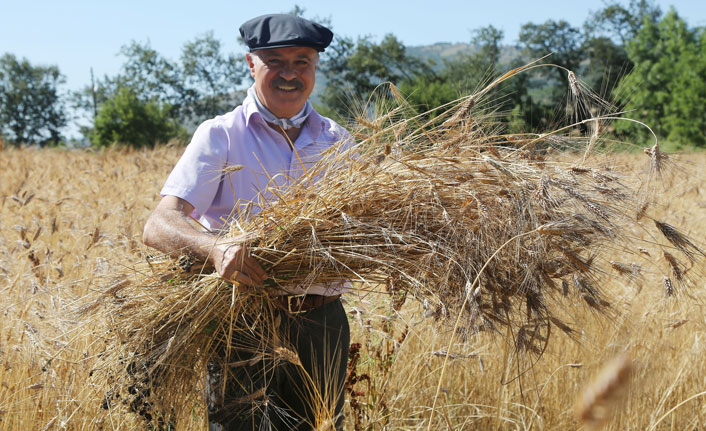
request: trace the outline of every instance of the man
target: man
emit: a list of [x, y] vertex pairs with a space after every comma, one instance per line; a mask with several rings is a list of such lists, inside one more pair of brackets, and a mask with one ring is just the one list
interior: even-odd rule
[[[187, 254], [202, 261], [211, 263], [222, 278], [244, 288], [261, 289], [268, 276], [257, 260], [249, 255], [246, 246], [221, 238], [216, 233], [227, 227], [226, 220], [253, 215], [274, 198], [266, 192], [267, 187], [285, 187], [304, 172], [307, 164], [320, 159], [322, 152], [337, 142], [349, 138], [347, 132], [333, 121], [318, 114], [307, 100], [314, 86], [319, 55], [329, 44], [333, 36], [329, 29], [296, 16], [275, 14], [257, 17], [242, 24], [240, 32], [250, 51], [246, 57], [254, 82], [242, 104], [233, 111], [205, 122], [199, 126], [185, 152], [168, 178], [161, 192], [163, 197], [146, 222], [142, 239], [145, 244], [175, 256]], [[304, 292], [294, 286], [276, 300], [282, 307], [280, 327], [295, 347], [306, 374], [297, 376], [292, 364], [276, 367], [273, 373], [265, 372], [259, 365], [228, 370], [236, 378], [228, 379], [226, 390], [211, 397], [217, 401], [211, 407], [212, 430], [289, 429], [313, 429], [327, 423], [342, 427], [343, 390], [349, 341], [348, 321], [340, 301], [340, 288], [314, 285]], [[189, 221], [193, 216], [207, 230], [195, 228]], [[245, 168], [223, 174], [226, 168], [235, 164]], [[329, 399], [329, 412], [322, 412], [323, 399]], [[211, 375], [219, 376], [224, 370], [210, 369]]]

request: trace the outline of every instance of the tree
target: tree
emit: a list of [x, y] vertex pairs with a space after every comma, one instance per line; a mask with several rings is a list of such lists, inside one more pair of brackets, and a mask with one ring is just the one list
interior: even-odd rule
[[[192, 127], [203, 120], [232, 110], [244, 92], [237, 89], [249, 72], [244, 59], [238, 61], [234, 55], [222, 53], [220, 42], [210, 32], [184, 44], [179, 62], [170, 60], [162, 56], [147, 43], [132, 42], [122, 47], [119, 53], [126, 58], [120, 74], [99, 80], [95, 89], [87, 88], [74, 94], [73, 104], [85, 112], [92, 112], [92, 92], [95, 91], [99, 113], [91, 126], [81, 128], [84, 135], [100, 141], [94, 145], [104, 145], [108, 142], [129, 143], [134, 146], [133, 139], [141, 136], [137, 142], [153, 142], [150, 129], [162, 130], [164, 116], [171, 120], [173, 131], [180, 126]], [[132, 113], [136, 109], [148, 109], [152, 114], [149, 118], [156, 120], [156, 124], [117, 117], [108, 120], [107, 115], [117, 116]], [[107, 136], [105, 130], [98, 130], [98, 117], [103, 127], [111, 130]], [[116, 127], [121, 122], [131, 122], [129, 127]], [[135, 128], [141, 126], [145, 129], [136, 135]], [[109, 107], [106, 115], [101, 111]], [[124, 130], [127, 135], [118, 136]], [[117, 110], [116, 103], [122, 108]]]
[[610, 95], [622, 77], [628, 74], [632, 69], [633, 65], [629, 58], [626, 50], [624, 46], [616, 44], [613, 40], [607, 37], [602, 36], [600, 37], [590, 37], [585, 40], [583, 47], [588, 61], [581, 74], [584, 81], [593, 89], [598, 91], [601, 96], [606, 97]]
[[632, 71], [633, 64], [628, 55], [626, 48], [626, 44], [633, 39], [646, 20], [653, 23], [657, 23], [661, 15], [661, 9], [650, 0], [631, 0], [627, 6], [614, 2], [609, 2], [601, 9], [592, 13], [584, 24], [584, 49], [589, 61], [582, 74], [584, 79], [590, 87], [600, 91], [601, 96], [607, 97], [617, 85], [621, 78]]
[[107, 79], [103, 82], [109, 89], [109, 94], [115, 94], [120, 88], [129, 88], [143, 101], [152, 101], [171, 105], [171, 115], [178, 119], [184, 108], [184, 87], [180, 69], [178, 64], [165, 58], [150, 46], [149, 42], [141, 43], [133, 41], [121, 48], [120, 53], [126, 60], [122, 66], [122, 72], [112, 79]]
[[184, 88], [183, 101], [185, 112], [181, 115], [187, 115], [193, 118], [210, 118], [231, 110], [239, 103], [243, 92], [237, 90], [249, 72], [247, 65], [243, 58], [237, 58], [232, 54], [222, 54], [220, 41], [214, 38], [212, 33], [208, 33], [203, 36], [185, 44], [182, 50], [181, 61], [182, 84]]
[[[120, 55], [124, 56], [125, 60], [118, 75], [112, 77], [108, 76], [97, 80], [94, 87], [88, 86], [72, 94], [71, 104], [75, 109], [84, 113], [90, 124], [80, 126], [81, 132], [95, 145], [103, 146], [112, 140], [96, 130], [98, 118], [105, 124], [123, 121], [120, 117], [107, 121], [105, 114], [101, 115], [103, 108], [110, 107], [109, 112], [114, 115], [131, 111], [124, 109], [114, 109], [115, 101], [121, 101], [123, 106], [127, 105], [126, 93], [119, 96], [120, 91], [129, 92], [139, 100], [139, 104], [143, 106], [149, 103], [159, 106], [170, 106], [166, 111], [174, 123], [179, 123], [183, 109], [184, 91], [178, 65], [163, 57], [147, 43], [132, 42], [120, 48]], [[126, 143], [135, 136], [115, 137], [115, 142]], [[94, 116], [92, 97], [95, 93], [98, 114]], [[92, 142], [96, 139], [101, 139], [100, 143]]]
[[530, 60], [536, 60], [551, 53], [547, 61], [562, 67], [556, 67], [540, 69], [538, 74], [541, 79], [529, 79], [532, 111], [532, 124], [548, 127], [557, 120], [556, 115], [556, 107], [566, 103], [569, 86], [568, 77], [568, 70], [581, 76], [580, 68], [585, 57], [582, 35], [578, 29], [571, 26], [568, 22], [549, 20], [542, 24], [529, 23], [522, 26], [520, 31], [519, 38], [525, 56], [521, 62], [526, 63]]
[[504, 32], [491, 25], [475, 29], [473, 32], [471, 43], [477, 47], [479, 51], [476, 55], [476, 57], [483, 60], [492, 68], [496, 68], [499, 63], [500, 59], [501, 48], [500, 43], [504, 37]]
[[701, 28], [698, 36], [693, 43], [685, 48], [676, 66], [678, 72], [674, 78], [671, 95], [672, 99], [666, 110], [664, 122], [664, 129], [668, 131], [667, 138], [671, 141], [689, 145], [693, 145], [702, 147], [706, 146], [706, 136], [704, 132], [706, 128], [706, 55], [706, 28]]
[[65, 81], [57, 66], [32, 66], [27, 59], [18, 60], [14, 55], [8, 53], [0, 57], [0, 130], [7, 141], [15, 145], [39, 145], [58, 144], [61, 140], [60, 129], [66, 125], [66, 118], [65, 109], [60, 98], [59, 88]]
[[[635, 117], [649, 125], [659, 137], [666, 138], [685, 144], [705, 145], [703, 131], [706, 126], [703, 113], [706, 108], [704, 81], [706, 74], [706, 66], [703, 59], [704, 41], [703, 28], [700, 33], [689, 28], [673, 9], [658, 24], [645, 19], [645, 24], [628, 44], [627, 48], [630, 59], [635, 64], [633, 72], [622, 80], [616, 92], [629, 96], [626, 108], [635, 111]], [[617, 124], [618, 130], [629, 133], [633, 138], [646, 140], [650, 139], [649, 131], [644, 127], [625, 122]]]
[[331, 46], [327, 50], [327, 60], [319, 67], [328, 80], [322, 96], [324, 103], [339, 115], [345, 117], [349, 115], [350, 105], [349, 101], [351, 97], [362, 100], [366, 100], [376, 87], [385, 82], [390, 82], [398, 85], [404, 80], [412, 80], [421, 75], [427, 75], [431, 73], [431, 66], [419, 59], [407, 55], [405, 47], [393, 34], [387, 34], [380, 43], [374, 43], [369, 37], [361, 38], [355, 43], [349, 38], [336, 38]]
[[[513, 59], [508, 63], [501, 66], [502, 41], [504, 37], [503, 32], [491, 25], [474, 30], [471, 42], [477, 50], [472, 54], [463, 54], [450, 61], [445, 62], [445, 67], [441, 74], [446, 81], [453, 82], [459, 95], [468, 94], [483, 87], [505, 70], [516, 68], [525, 64], [526, 60], [519, 58]], [[486, 97], [487, 108], [496, 111], [510, 113], [510, 115], [499, 116], [499, 120], [503, 122], [511, 132], [522, 132], [528, 129], [539, 129], [545, 123], [545, 112], [537, 105], [530, 92], [532, 82], [527, 74], [519, 74], [495, 87]]]
[[650, 0], [631, 0], [627, 7], [615, 1], [608, 2], [603, 9], [592, 13], [584, 25], [585, 32], [589, 34], [589, 38], [595, 38], [606, 37], [618, 45], [625, 46], [629, 41], [635, 37], [637, 33], [642, 27], [645, 20], [653, 23], [657, 23], [662, 14], [661, 9]]
[[[436, 74], [429, 74], [425, 75], [419, 75], [410, 80], [403, 81], [399, 86], [400, 92], [405, 96], [408, 103], [420, 112], [426, 112], [453, 101], [460, 97], [459, 90], [455, 87], [453, 82], [444, 79], [443, 76]], [[430, 115], [435, 116], [439, 112], [434, 112]]]
[[400, 85], [400, 90], [407, 95], [409, 102], [413, 105], [424, 111], [446, 104], [472, 92], [496, 75], [499, 63], [501, 50], [500, 43], [504, 37], [503, 32], [491, 25], [474, 30], [471, 43], [477, 50], [472, 54], [459, 54], [453, 59], [444, 61], [443, 68], [437, 72], [427, 71], [423, 73], [418, 73], [413, 79], [403, 81]]
[[[528, 115], [527, 109], [514, 109], [517, 113], [522, 112], [526, 119], [535, 127], [548, 128], [558, 120], [556, 108], [568, 102], [567, 96], [571, 87], [568, 77], [570, 71], [581, 77], [587, 53], [587, 48], [583, 35], [580, 30], [572, 26], [567, 22], [549, 20], [542, 24], [529, 23], [522, 26], [519, 35], [519, 39], [525, 55], [524, 64], [529, 60], [536, 60], [548, 54], [547, 62], [560, 66], [540, 70], [539, 76], [545, 78], [541, 80], [534, 79], [526, 81], [531, 87], [528, 92], [533, 96], [526, 101], [531, 110]], [[572, 121], [580, 121], [588, 114], [580, 109], [572, 108]]]
[[175, 137], [179, 136], [181, 130], [170, 118], [170, 107], [155, 100], [145, 101], [141, 100], [132, 88], [121, 87], [103, 104], [99, 113], [95, 120], [95, 127], [90, 131], [89, 137], [93, 145], [103, 147], [114, 145], [128, 145], [134, 147], [151, 147], [160, 142], [164, 143]]
[[[578, 71], [585, 56], [582, 47], [582, 36], [579, 29], [572, 27], [568, 22], [548, 20], [543, 24], [537, 24], [529, 23], [522, 26], [519, 35], [519, 39], [530, 59], [537, 59], [551, 53], [549, 61], [572, 71]], [[560, 69], [554, 69], [557, 77], [563, 88], [567, 88], [567, 72]]]

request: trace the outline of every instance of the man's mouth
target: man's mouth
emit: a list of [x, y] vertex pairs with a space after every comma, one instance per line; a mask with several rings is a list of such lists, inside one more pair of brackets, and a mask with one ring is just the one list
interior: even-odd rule
[[276, 89], [281, 91], [290, 92], [303, 89], [304, 85], [300, 81], [296, 80], [290, 81], [278, 80], [273, 83], [273, 87]]

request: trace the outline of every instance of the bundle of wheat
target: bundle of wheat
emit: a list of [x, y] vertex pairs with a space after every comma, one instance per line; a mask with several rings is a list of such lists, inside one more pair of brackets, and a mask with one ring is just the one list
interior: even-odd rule
[[[105, 360], [125, 369], [127, 364], [139, 363], [150, 377], [150, 388], [131, 388], [133, 394], [159, 390], [159, 397], [170, 409], [193, 393], [199, 373], [211, 360], [231, 361], [231, 351], [245, 348], [272, 359], [297, 363], [285, 341], [278, 337], [270, 295], [293, 286], [305, 289], [314, 284], [352, 281], [351, 292], [385, 286], [396, 306], [409, 296], [421, 301], [428, 315], [456, 320], [455, 333], [465, 336], [480, 330], [512, 329], [519, 350], [541, 353], [553, 326], [570, 335], [574, 329], [563, 318], [566, 305], [584, 305], [602, 313], [611, 313], [609, 295], [604, 294], [607, 267], [627, 277], [639, 277], [640, 266], [613, 260], [617, 250], [632, 252], [628, 228], [646, 219], [646, 205], [608, 163], [592, 151], [601, 145], [596, 132], [610, 115], [580, 121], [595, 127], [590, 136], [580, 137], [567, 128], [543, 135], [501, 135], [495, 115], [484, 115], [478, 107], [490, 88], [522, 70], [513, 70], [474, 95], [439, 114], [404, 117], [405, 103], [371, 119], [359, 118], [358, 145], [341, 144], [284, 189], [271, 187], [261, 193], [278, 199], [251, 216], [241, 214], [231, 223], [231, 236], [247, 231], [247, 247], [272, 277], [264, 289], [242, 291], [211, 273], [184, 271], [174, 262], [155, 263], [119, 280], [88, 308], [107, 310], [114, 336]], [[656, 227], [688, 261], [703, 258], [704, 252], [669, 225], [657, 221]], [[657, 165], [666, 157], [655, 145], [648, 153]], [[591, 152], [558, 152], [556, 149], [591, 147]], [[670, 267], [683, 267], [671, 253]], [[235, 173], [239, 167], [231, 167], [224, 175]]]

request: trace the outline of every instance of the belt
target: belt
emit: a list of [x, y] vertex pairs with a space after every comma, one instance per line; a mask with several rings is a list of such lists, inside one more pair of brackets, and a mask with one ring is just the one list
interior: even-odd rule
[[282, 295], [274, 297], [274, 302], [290, 314], [299, 314], [308, 312], [325, 305], [333, 302], [339, 299], [341, 295], [330, 295], [330, 296], [310, 294], [304, 294], [300, 295]]

